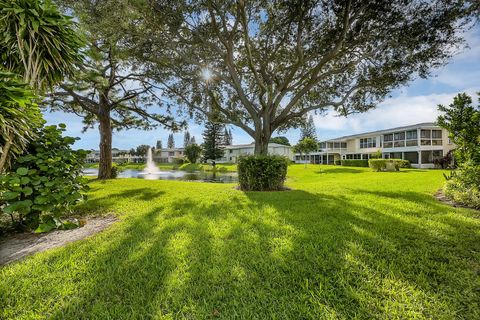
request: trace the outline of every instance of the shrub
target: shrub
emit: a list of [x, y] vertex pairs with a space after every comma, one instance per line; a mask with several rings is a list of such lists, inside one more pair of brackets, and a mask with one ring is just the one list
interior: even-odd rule
[[116, 163], [112, 163], [111, 172], [111, 178], [114, 179], [118, 177], [120, 170], [119, 165]]
[[387, 159], [371, 159], [369, 160], [368, 161], [368, 166], [373, 169], [377, 171], [381, 171], [386, 169], [386, 167]]
[[47, 126], [37, 131], [37, 139], [28, 145], [26, 152], [16, 159], [10, 171], [0, 177], [0, 203], [3, 213], [10, 215], [13, 221], [20, 227], [37, 228], [39, 225], [39, 231], [46, 231], [63, 225], [60, 221], [60, 216], [70, 211], [71, 207], [84, 198], [83, 191], [87, 191], [86, 180], [82, 175], [82, 169], [87, 152], [83, 150], [74, 151], [70, 148], [76, 138], [62, 136], [65, 126], [60, 124], [60, 128], [53, 126]]
[[185, 162], [183, 158], [174, 158], [173, 160], [173, 164], [177, 165], [177, 167], [182, 165]]
[[267, 156], [248, 156], [240, 157], [238, 161], [238, 170], [240, 189], [246, 191], [261, 191], [282, 190], [284, 182], [286, 178], [288, 163], [287, 159], [285, 157], [273, 155], [269, 155]]
[[345, 159], [347, 160], [342, 160], [341, 163], [342, 166], [361, 167], [368, 167], [369, 165], [368, 160], [352, 159]]
[[377, 171], [386, 171], [391, 167], [398, 172], [400, 168], [406, 168], [410, 167], [410, 163], [408, 160], [396, 159], [371, 159], [369, 160], [368, 161], [368, 166], [373, 169]]
[[444, 188], [445, 195], [456, 202], [473, 208], [480, 209], [480, 165], [474, 165], [470, 161], [462, 165], [447, 181]]

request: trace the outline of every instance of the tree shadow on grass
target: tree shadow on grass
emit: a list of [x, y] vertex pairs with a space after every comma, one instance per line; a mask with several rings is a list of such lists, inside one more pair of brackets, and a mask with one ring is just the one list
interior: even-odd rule
[[[227, 198], [204, 201], [199, 197], [186, 197], [128, 215], [125, 220], [91, 240], [67, 247], [45, 256], [35, 263], [47, 266], [38, 270], [36, 287], [19, 297], [24, 300], [27, 293], [32, 300], [31, 309], [22, 311], [36, 315], [47, 309], [48, 316], [62, 318], [226, 318], [380, 318], [395, 314], [401, 317], [428, 317], [439, 318], [460, 315], [470, 319], [477, 313], [474, 270], [478, 264], [474, 258], [476, 246], [465, 240], [473, 234], [463, 232], [473, 225], [456, 224], [430, 231], [421, 223], [430, 223], [438, 214], [448, 216], [447, 209], [441, 206], [427, 209], [419, 216], [411, 217], [412, 208], [424, 199], [418, 193], [401, 193], [399, 197], [386, 193], [370, 194], [365, 192], [365, 197], [388, 197], [381, 209], [347, 196], [294, 190], [289, 192], [233, 192]], [[135, 204], [143, 203], [162, 195], [149, 188], [136, 188], [93, 200], [97, 205], [112, 206], [111, 197], [126, 197]], [[13, 306], [17, 296], [12, 292], [0, 292], [0, 302]], [[30, 277], [28, 265], [23, 273], [16, 273], [14, 283]], [[59, 283], [66, 290], [57, 293]], [[65, 266], [65, 261], [76, 262]], [[60, 296], [60, 300], [50, 299]]]

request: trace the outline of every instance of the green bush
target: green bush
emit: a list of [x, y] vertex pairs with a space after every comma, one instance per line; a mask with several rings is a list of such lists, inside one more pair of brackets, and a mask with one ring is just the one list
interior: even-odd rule
[[285, 157], [273, 155], [269, 155], [267, 156], [248, 156], [240, 157], [238, 161], [238, 170], [240, 189], [246, 191], [263, 191], [282, 190], [284, 182], [286, 178], [288, 163], [287, 159]]
[[465, 163], [456, 171], [452, 175], [447, 181], [444, 188], [445, 195], [449, 198], [460, 204], [474, 208], [480, 209], [480, 166], [476, 166], [469, 162]]
[[406, 168], [410, 167], [410, 163], [408, 160], [396, 159], [372, 159], [368, 160], [368, 166], [376, 171], [386, 171], [390, 166], [395, 169], [393, 170], [399, 171], [401, 167], [402, 168]]
[[75, 142], [75, 138], [62, 136], [65, 126], [60, 124], [60, 128], [53, 126], [47, 126], [41, 129], [36, 133], [38, 138], [28, 145], [27, 149], [13, 164], [10, 171], [0, 177], [0, 205], [4, 214], [8, 214], [18, 227], [36, 229], [41, 232], [58, 227], [65, 227], [65, 224], [60, 221], [60, 217], [70, 211], [72, 206], [84, 198], [83, 192], [87, 190], [86, 180], [82, 175], [82, 170], [87, 152], [83, 150], [72, 150], [71, 145]]
[[111, 178], [113, 179], [117, 178], [120, 172], [121, 171], [119, 167], [122, 166], [116, 163], [112, 163], [111, 174]]
[[173, 160], [173, 164], [177, 165], [177, 167], [180, 166], [185, 163], [185, 160], [182, 158], [174, 158]]
[[359, 167], [368, 167], [369, 165], [368, 160], [354, 159], [345, 159], [347, 160], [342, 160], [341, 163], [342, 166]]

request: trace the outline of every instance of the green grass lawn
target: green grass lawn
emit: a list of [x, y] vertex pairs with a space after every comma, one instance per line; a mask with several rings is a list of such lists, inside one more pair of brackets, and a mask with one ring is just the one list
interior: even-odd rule
[[294, 165], [289, 168], [288, 185], [293, 191], [257, 193], [237, 191], [232, 184], [124, 179], [91, 183], [90, 200], [80, 207], [84, 214], [116, 213], [121, 220], [109, 229], [91, 238], [36, 255], [0, 269], [0, 318], [36, 319], [41, 318], [76, 319], [211, 319], [343, 319], [347, 318], [370, 319], [376, 318], [480, 319], [480, 223], [478, 211], [450, 207], [435, 200], [432, 195], [445, 182], [440, 170], [404, 170], [400, 172], [372, 172], [367, 168], [348, 168], [312, 165]]

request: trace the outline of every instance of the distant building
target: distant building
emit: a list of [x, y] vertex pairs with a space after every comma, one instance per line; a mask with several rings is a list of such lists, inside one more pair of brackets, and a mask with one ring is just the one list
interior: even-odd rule
[[[223, 158], [215, 160], [219, 163], [236, 163], [241, 155], [254, 155], [254, 143], [250, 144], [232, 145], [224, 146], [225, 152]], [[153, 155], [153, 160], [158, 163], [172, 163], [177, 159], [184, 159], [184, 147], [179, 148], [172, 148], [156, 149]], [[146, 156], [134, 156], [130, 155], [128, 150], [112, 150], [112, 158], [114, 162], [121, 163], [129, 162], [134, 163], [142, 163], [146, 161]], [[268, 147], [268, 153], [274, 155], [279, 155], [284, 156], [293, 161], [294, 157], [292, 147], [274, 143], [270, 143]], [[94, 163], [99, 161], [100, 152], [97, 150], [91, 150], [89, 155], [87, 157], [87, 162]]]
[[334, 164], [344, 159], [363, 159], [368, 160], [380, 150], [383, 158], [394, 158], [408, 160], [413, 167], [422, 168], [433, 168], [435, 160], [441, 158], [456, 146], [448, 139], [448, 131], [439, 127], [434, 123], [420, 123], [418, 124], [346, 136], [341, 137], [320, 142], [318, 151], [311, 153], [309, 158], [299, 154], [295, 154], [295, 162], [300, 163], [307, 161], [318, 164]]
[[184, 149], [183, 147], [181, 148], [169, 148], [159, 149], [161, 150], [156, 149], [153, 158], [154, 161], [160, 163], [172, 163], [177, 159], [183, 159], [184, 157]]
[[[250, 155], [254, 154], [255, 143], [245, 144], [233, 145], [225, 146], [225, 151], [224, 155], [221, 159], [217, 159], [217, 162], [222, 163], [237, 163], [239, 156]], [[275, 143], [269, 143], [268, 148], [268, 153], [272, 155], [280, 155], [292, 160], [294, 159], [294, 154], [291, 146], [287, 146]]]
[[[127, 162], [131, 163], [144, 162], [146, 157], [147, 156], [134, 156], [129, 154], [129, 150], [126, 150], [112, 149], [112, 161], [118, 163], [123, 163]], [[89, 163], [98, 163], [100, 159], [100, 151], [91, 149], [89, 153], [86, 158], [86, 162]]]

